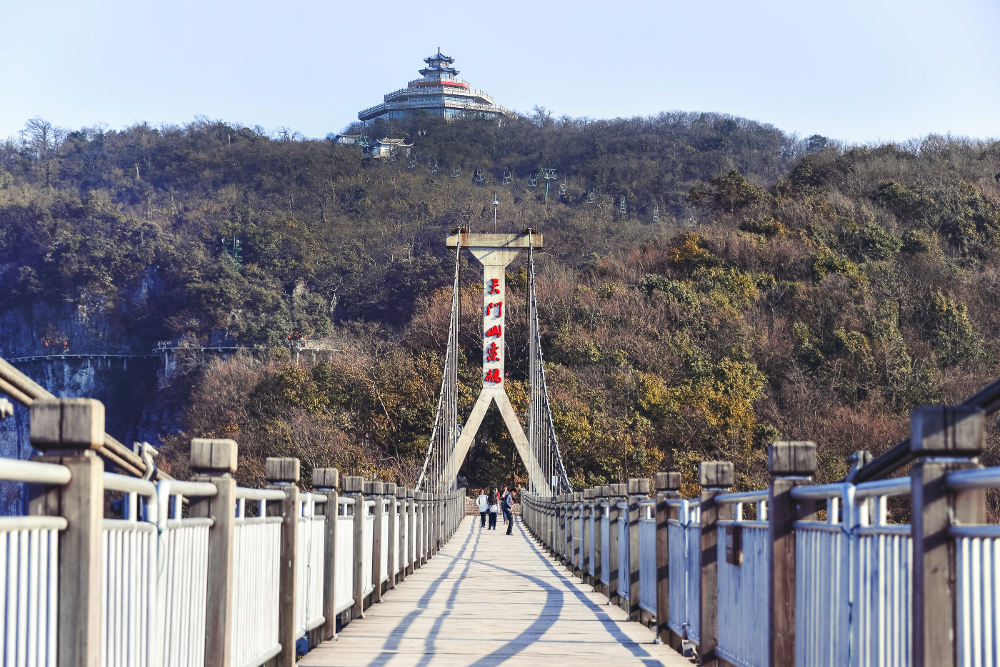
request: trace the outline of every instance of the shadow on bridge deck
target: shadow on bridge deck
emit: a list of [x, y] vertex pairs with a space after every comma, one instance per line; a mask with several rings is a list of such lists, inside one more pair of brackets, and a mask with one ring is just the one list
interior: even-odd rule
[[591, 658], [607, 665], [692, 665], [667, 646], [653, 643], [655, 633], [639, 624], [627, 622], [625, 611], [607, 604], [546, 557], [517, 521], [514, 535], [505, 536], [502, 523], [495, 532], [480, 528], [478, 517], [467, 517], [449, 544], [380, 603], [367, 610], [365, 618], [348, 625], [335, 640], [318, 646], [298, 663], [303, 666], [366, 665], [458, 665], [538, 664]]

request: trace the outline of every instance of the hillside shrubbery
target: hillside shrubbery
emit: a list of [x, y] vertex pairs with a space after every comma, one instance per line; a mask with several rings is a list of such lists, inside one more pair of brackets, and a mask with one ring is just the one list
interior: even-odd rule
[[[498, 192], [503, 231], [535, 227], [545, 232], [545, 251], [536, 256], [544, 348], [557, 431], [574, 485], [602, 484], [675, 465], [690, 474], [697, 459], [733, 459], [741, 486], [759, 486], [766, 474], [766, 444], [777, 437], [818, 441], [824, 481], [844, 474], [843, 456], [857, 448], [880, 450], [906, 435], [907, 413], [917, 403], [958, 400], [997, 375], [1000, 316], [1000, 145], [930, 137], [919, 143], [811, 151], [770, 127], [721, 116], [679, 114], [621, 121], [556, 120], [541, 112], [506, 124], [424, 121], [377, 130], [415, 142], [412, 158], [378, 162], [364, 159], [357, 148], [320, 141], [275, 140], [247, 128], [200, 122], [184, 128], [135, 127], [122, 132], [76, 131], [56, 145], [8, 143], [0, 152], [0, 272], [7, 287], [0, 306], [10, 311], [38, 299], [88, 305], [131, 327], [131, 340], [139, 350], [159, 338], [206, 338], [219, 330], [243, 344], [272, 350], [292, 337], [338, 335], [340, 353], [299, 365], [272, 353], [211, 365], [197, 378], [177, 448], [188, 434], [237, 438], [241, 445], [243, 475], [258, 476], [265, 455], [298, 455], [309, 466], [338, 465], [345, 473], [393, 475], [412, 482], [419, 468], [434, 417], [449, 308], [453, 256], [442, 241], [453, 225], [492, 231], [491, 197]], [[479, 383], [478, 267], [463, 257], [462, 414], [467, 414]], [[525, 268], [516, 262], [510, 269], [508, 389], [518, 411], [525, 408]], [[464, 471], [476, 484], [508, 474], [512, 447], [497, 424], [487, 423]], [[566, 193], [550, 185], [549, 202], [525, 178], [540, 167], [556, 168]]]

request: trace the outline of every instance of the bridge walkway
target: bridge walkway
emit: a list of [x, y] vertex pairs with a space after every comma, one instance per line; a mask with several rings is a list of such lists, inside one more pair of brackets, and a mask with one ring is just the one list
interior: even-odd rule
[[693, 664], [666, 645], [654, 643], [654, 632], [638, 623], [628, 623], [626, 613], [589, 589], [544, 553], [517, 518], [512, 536], [507, 536], [500, 520], [496, 531], [481, 530], [478, 516], [465, 518], [458, 531], [437, 555], [366, 612], [364, 620], [347, 625], [337, 638], [316, 647], [299, 661], [299, 666], [330, 667], [337, 665], [433, 665], [566, 664], [592, 658], [601, 664], [687, 666]]

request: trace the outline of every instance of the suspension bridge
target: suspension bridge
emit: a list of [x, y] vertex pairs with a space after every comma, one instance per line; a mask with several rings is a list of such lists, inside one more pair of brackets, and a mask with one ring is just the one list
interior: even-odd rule
[[[698, 468], [698, 486], [682, 495], [680, 470], [595, 488], [571, 489], [553, 427], [539, 335], [533, 253], [544, 241], [533, 229], [517, 235], [473, 234], [459, 229], [446, 239], [457, 257], [449, 335], [437, 414], [416, 488], [313, 468], [309, 492], [302, 491], [298, 459], [267, 459], [267, 488], [236, 485], [238, 444], [231, 440], [193, 439], [189, 480], [177, 480], [156, 469], [148, 452], [134, 452], [104, 432], [104, 405], [91, 399], [57, 399], [6, 361], [0, 359], [0, 392], [31, 409], [31, 443], [41, 453], [29, 461], [0, 459], [0, 480], [20, 486], [27, 499], [25, 515], [0, 517], [0, 663], [7, 665], [239, 665], [529, 664], [580, 658], [615, 665], [994, 665], [1000, 660], [1000, 527], [987, 521], [987, 491], [1000, 487], [1000, 468], [983, 467], [984, 417], [1000, 409], [1000, 380], [955, 406], [923, 406], [913, 411], [910, 438], [875, 459], [861, 453], [847, 480], [816, 486], [816, 445], [809, 441], [772, 442], [769, 451], [770, 482], [761, 490], [732, 492], [734, 469], [729, 461], [704, 461]], [[511, 535], [485, 529], [455, 480], [483, 418], [495, 403], [528, 474]], [[457, 411], [459, 255], [467, 249], [483, 266], [483, 385], [464, 426]], [[505, 389], [505, 267], [525, 250], [528, 256], [530, 403], [525, 431]], [[0, 399], [0, 419], [11, 406]]]

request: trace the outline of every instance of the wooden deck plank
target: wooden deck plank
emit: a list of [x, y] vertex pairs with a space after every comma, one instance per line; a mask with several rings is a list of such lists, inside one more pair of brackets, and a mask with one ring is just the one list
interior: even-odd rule
[[502, 525], [495, 531], [481, 530], [478, 517], [467, 517], [453, 539], [433, 558], [366, 612], [366, 617], [343, 628], [336, 640], [319, 645], [298, 662], [303, 667], [331, 667], [342, 665], [461, 665], [537, 664], [591, 658], [609, 665], [658, 665], [690, 667], [692, 663], [664, 644], [654, 644], [655, 632], [637, 623], [627, 621], [627, 613], [612, 605], [542, 553], [541, 547], [516, 523], [513, 536], [504, 535]]

